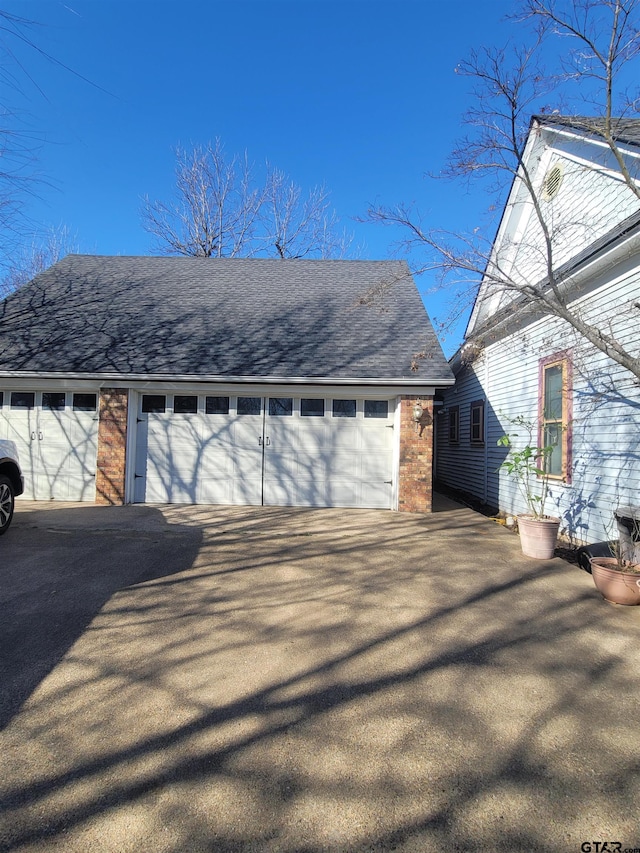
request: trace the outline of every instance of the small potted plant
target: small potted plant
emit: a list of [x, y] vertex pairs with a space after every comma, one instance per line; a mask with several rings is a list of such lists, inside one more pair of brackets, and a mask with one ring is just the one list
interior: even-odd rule
[[548, 495], [548, 459], [553, 451], [553, 446], [542, 447], [534, 445], [532, 438], [535, 426], [520, 417], [511, 421], [524, 428], [528, 434], [528, 443], [520, 449], [516, 449], [513, 444], [513, 439], [517, 438], [517, 434], [506, 434], [498, 440], [497, 445], [509, 448], [508, 456], [499, 467], [515, 479], [519, 491], [526, 503], [527, 511], [517, 516], [518, 527], [523, 555], [540, 559], [551, 559], [554, 555], [561, 518], [545, 515], [545, 502]]
[[619, 532], [619, 539], [609, 544], [612, 556], [595, 556], [590, 559], [592, 576], [596, 587], [606, 601], [624, 605], [640, 605], [640, 511], [634, 508], [624, 507], [616, 510], [615, 515]]

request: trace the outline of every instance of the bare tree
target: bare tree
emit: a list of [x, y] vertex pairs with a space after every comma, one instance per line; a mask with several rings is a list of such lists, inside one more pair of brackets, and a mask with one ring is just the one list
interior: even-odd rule
[[227, 157], [221, 142], [218, 138], [214, 144], [195, 147], [191, 152], [183, 148], [176, 148], [176, 184], [174, 200], [170, 203], [145, 199], [142, 214], [144, 228], [156, 237], [157, 248], [164, 253], [203, 257], [231, 257], [251, 253], [256, 224], [265, 193], [254, 186], [247, 157]]
[[[471, 232], [448, 232], [426, 226], [416, 208], [404, 205], [370, 207], [366, 220], [401, 227], [405, 236], [400, 242], [409, 251], [426, 249], [426, 257], [415, 271], [438, 270], [443, 283], [455, 285], [457, 312], [473, 303], [481, 281], [491, 294], [508, 294], [545, 313], [562, 319], [596, 347], [640, 379], [640, 357], [618, 338], [609, 326], [587, 321], [571, 301], [566, 285], [565, 250], [571, 236], [581, 232], [586, 238], [589, 226], [579, 210], [562, 220], [554, 219], [552, 210], [543, 204], [543, 193], [526, 156], [526, 147], [535, 127], [530, 115], [538, 113], [545, 122], [553, 121], [547, 99], [565, 96], [593, 114], [574, 118], [575, 126], [604, 140], [617, 164], [633, 208], [637, 211], [640, 192], [637, 175], [624, 153], [625, 119], [637, 113], [637, 101], [625, 89], [640, 51], [640, 32], [637, 0], [525, 0], [514, 20], [521, 26], [533, 21], [533, 35], [523, 49], [479, 49], [456, 69], [474, 82], [474, 105], [464, 119], [469, 132], [453, 149], [444, 172], [445, 177], [467, 180], [489, 178], [491, 190], [503, 198], [507, 190], [516, 204], [525, 202], [533, 207], [537, 233], [531, 244], [506, 245], [501, 256], [492, 252], [495, 219], [486, 230], [479, 228]], [[541, 58], [555, 45], [558, 66], [551, 75], [541, 66]]]
[[351, 243], [351, 238], [344, 231], [340, 231], [337, 216], [330, 208], [329, 194], [324, 186], [315, 187], [305, 197], [301, 188], [278, 169], [269, 168], [262, 214], [262, 224], [264, 231], [265, 252], [281, 258], [299, 258], [310, 256], [323, 258], [344, 257]]
[[0, 282], [0, 298], [3, 298], [24, 284], [68, 254], [78, 251], [76, 236], [72, 235], [66, 225], [61, 225], [56, 227], [51, 227], [43, 236], [34, 236], [29, 244], [14, 249], [6, 263], [4, 276]]
[[155, 248], [164, 253], [201, 257], [233, 257], [270, 256], [282, 258], [343, 256], [350, 243], [348, 235], [339, 232], [337, 216], [330, 210], [328, 193], [324, 187], [312, 189], [307, 195], [278, 169], [268, 167], [265, 182], [259, 182], [246, 155], [227, 157], [221, 140], [188, 150], [176, 148], [176, 182], [174, 199], [169, 203], [144, 199], [142, 211], [143, 227], [155, 237]]

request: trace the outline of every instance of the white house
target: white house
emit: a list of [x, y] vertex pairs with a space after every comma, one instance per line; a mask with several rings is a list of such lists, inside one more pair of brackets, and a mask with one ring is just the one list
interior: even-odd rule
[[[443, 393], [436, 428], [436, 480], [509, 514], [526, 510], [513, 481], [499, 468], [507, 450], [496, 443], [503, 434], [517, 434], [514, 445], [527, 443], [524, 431], [512, 422], [520, 417], [534, 424], [534, 444], [554, 446], [550, 462], [551, 486], [546, 513], [562, 516], [561, 531], [575, 542], [592, 543], [614, 537], [612, 509], [620, 505], [640, 505], [640, 382], [635, 375], [598, 349], [566, 321], [535, 308], [522, 294], [496, 286], [496, 271], [517, 283], [548, 283], [541, 216], [547, 227], [556, 277], [569, 310], [619, 342], [636, 360], [640, 358], [640, 201], [622, 177], [621, 167], [592, 119], [538, 116], [532, 119], [524, 161], [533, 182], [538, 212], [521, 178], [514, 181], [462, 346], [451, 362], [457, 382]], [[640, 175], [640, 119], [616, 122], [615, 138], [630, 177]]]

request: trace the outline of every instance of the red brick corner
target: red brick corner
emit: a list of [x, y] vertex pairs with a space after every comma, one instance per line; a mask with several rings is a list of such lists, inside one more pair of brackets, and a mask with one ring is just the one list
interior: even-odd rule
[[122, 505], [125, 501], [125, 485], [128, 406], [128, 389], [104, 388], [100, 394], [97, 459], [96, 490], [96, 503], [106, 505]]
[[[432, 512], [433, 474], [433, 399], [402, 396], [401, 401], [399, 484], [398, 511], [428, 513]], [[418, 423], [414, 418], [414, 408], [418, 400], [423, 410], [423, 414]]]

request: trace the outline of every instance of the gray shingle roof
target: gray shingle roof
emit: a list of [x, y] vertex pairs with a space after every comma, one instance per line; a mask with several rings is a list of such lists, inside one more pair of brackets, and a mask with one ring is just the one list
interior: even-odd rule
[[[548, 115], [543, 114], [533, 116], [533, 120], [537, 121], [542, 124], [553, 125], [559, 125], [591, 135], [602, 136], [605, 128], [605, 121], [603, 117]], [[640, 119], [632, 118], [612, 117], [612, 136], [618, 142], [636, 146], [640, 145]]]
[[[409, 379], [434, 383], [451, 381], [452, 375], [405, 262], [306, 260], [214, 259], [163, 257], [110, 257], [69, 255], [0, 303], [0, 371], [52, 373], [241, 377]], [[423, 352], [426, 356], [415, 360], [415, 353]]]

